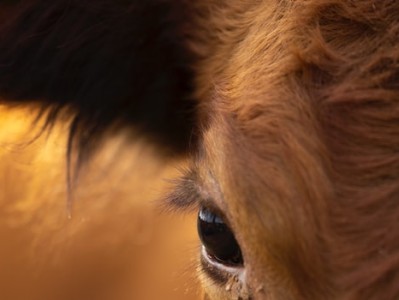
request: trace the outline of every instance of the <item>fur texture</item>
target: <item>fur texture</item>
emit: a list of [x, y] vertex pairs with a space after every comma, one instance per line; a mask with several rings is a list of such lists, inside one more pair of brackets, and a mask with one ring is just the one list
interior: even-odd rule
[[[0, 1], [0, 216], [0, 298], [18, 300], [47, 299], [51, 300], [74, 299], [84, 300], [167, 299], [200, 298], [194, 274], [186, 271], [191, 268], [194, 243], [186, 236], [195, 236], [193, 223], [182, 218], [168, 218], [155, 210], [153, 201], [165, 187], [164, 177], [170, 177], [181, 156], [195, 140], [192, 136], [196, 115], [193, 97], [192, 54], [185, 45], [189, 12], [184, 1], [78, 0], [24, 0], [20, 1]], [[70, 169], [87, 161], [77, 177], [72, 177]]]
[[96, 144], [104, 131], [115, 126], [129, 128], [134, 126], [134, 130], [156, 142], [160, 140], [170, 153], [186, 151], [195, 119], [195, 104], [191, 96], [193, 89], [191, 68], [193, 56], [184, 45], [190, 13], [185, 1], [152, 0], [143, 2], [126, 0], [111, 1], [105, 0], [83, 2], [76, 0], [25, 0], [3, 7], [0, 31], [0, 93], [2, 97], [17, 104], [40, 101], [43, 111], [47, 111], [48, 124], [53, 123], [60, 113], [67, 111], [74, 116], [70, 130], [70, 143], [76, 142], [82, 154]]
[[399, 189], [398, 166], [398, 98], [398, 14], [399, 4], [395, 1], [286, 1], [231, 1], [223, 3], [208, 1], [213, 9], [205, 23], [214, 30], [206, 30], [210, 53], [198, 71], [199, 92], [205, 102], [204, 109], [210, 117], [203, 126], [204, 130], [200, 154], [193, 168], [200, 176], [199, 184], [224, 212], [242, 248], [246, 272], [245, 280], [237, 283], [237, 289], [214, 286], [211, 279], [205, 279], [210, 293], [215, 299], [236, 297], [262, 299], [395, 299], [399, 298], [398, 237], [397, 222], [399, 215], [397, 196]]
[[[194, 154], [188, 177], [180, 181], [171, 201], [186, 209], [202, 197], [220, 210], [234, 233], [243, 253], [244, 267], [233, 271], [209, 262], [226, 280], [217, 282], [204, 267], [199, 274], [209, 299], [295, 299], [394, 300], [399, 298], [399, 208], [397, 198], [399, 190], [399, 129], [398, 118], [399, 2], [392, 0], [272, 0], [268, 1], [208, 0], [194, 2], [149, 1], [147, 5], [137, 1], [100, 1], [81, 4], [76, 1], [19, 1], [10, 8], [11, 17], [2, 22], [0, 34], [0, 92], [8, 103], [24, 103], [28, 100], [38, 100], [45, 108], [50, 107], [49, 121], [54, 120], [63, 106], [74, 109], [74, 121], [70, 130], [72, 138], [77, 133], [79, 148], [84, 150], [96, 134], [116, 122], [132, 127], [149, 129], [162, 142], [187, 149], [192, 128], [199, 128], [199, 142], [192, 145]], [[129, 39], [135, 32], [145, 38], [154, 36], [144, 48], [139, 39]], [[187, 95], [194, 96], [199, 106], [186, 106]], [[181, 107], [191, 113], [181, 119], [174, 116]], [[182, 135], [174, 136], [172, 128], [182, 129]]]

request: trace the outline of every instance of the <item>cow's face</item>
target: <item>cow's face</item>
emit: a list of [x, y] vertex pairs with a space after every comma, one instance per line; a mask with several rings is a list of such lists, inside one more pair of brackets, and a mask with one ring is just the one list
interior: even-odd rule
[[285, 105], [291, 102], [287, 97], [285, 103], [279, 103], [281, 98], [266, 98], [262, 108], [266, 111], [265, 115], [237, 115], [251, 107], [240, 107], [236, 115], [229, 109], [222, 108], [225, 104], [215, 102], [215, 112], [208, 129], [204, 133], [201, 148], [190, 170], [178, 189], [187, 192], [182, 195], [191, 201], [190, 205], [196, 205], [199, 212], [198, 229], [203, 244], [200, 251], [201, 278], [212, 299], [246, 299], [250, 297], [270, 299], [316, 299], [321, 289], [328, 294], [331, 284], [328, 280], [329, 269], [324, 238], [326, 231], [326, 200], [331, 197], [329, 182], [323, 166], [322, 153], [323, 149], [308, 114], [304, 113], [305, 107], [292, 109]]
[[[322, 291], [327, 296], [331, 285], [328, 278], [329, 268], [323, 237], [327, 229], [326, 218], [327, 211], [326, 204], [331, 195], [330, 183], [324, 165], [324, 147], [319, 137], [318, 125], [310, 97], [301, 85], [298, 77], [299, 59], [294, 53], [299, 32], [294, 28], [295, 12], [277, 2], [270, 2], [256, 5], [231, 22], [248, 23], [245, 34], [236, 39], [225, 41], [227, 50], [221, 47], [225, 61], [213, 82], [215, 86], [210, 93], [206, 109], [209, 117], [204, 128], [201, 145], [192, 167], [178, 189], [187, 191], [185, 199], [192, 199], [199, 207], [198, 226], [203, 245], [201, 249], [201, 276], [211, 298], [237, 298], [297, 299], [301, 298], [312, 299]], [[189, 195], [194, 190], [196, 199]], [[288, 15], [280, 21], [282, 13]], [[293, 24], [285, 24], [289, 19]]]
[[[136, 0], [122, 1], [98, 0], [94, 6], [74, 1], [16, 1], [12, 15], [0, 24], [0, 96], [20, 105], [41, 98], [44, 109], [50, 108], [47, 124], [51, 125], [65, 110], [73, 115], [68, 146], [70, 154], [76, 148], [81, 150], [78, 162], [83, 161], [108, 129], [121, 126], [134, 128], [133, 136], [150, 134], [153, 139], [183, 153], [191, 146], [196, 149], [192, 164], [168, 200], [178, 206], [194, 208], [198, 213], [198, 228], [202, 244], [200, 252], [200, 276], [210, 299], [371, 299], [399, 299], [399, 233], [397, 224], [399, 217], [399, 155], [399, 62], [399, 2], [394, 0], [223, 0], [179, 1], [151, 0], [149, 4]], [[191, 101], [193, 93], [200, 102], [198, 106]]]
[[393, 49], [398, 42], [390, 36], [396, 31], [391, 14], [399, 8], [394, 2], [358, 1], [253, 1], [252, 5], [236, 5], [215, 11], [212, 26], [220, 26], [217, 31], [221, 36], [200, 72], [207, 118], [198, 152], [190, 169], [178, 187], [178, 193], [171, 197], [172, 201], [199, 209], [198, 228], [202, 243], [200, 254], [200, 274], [210, 299], [370, 299], [381, 299], [382, 295], [397, 295], [397, 288], [387, 278], [395, 275], [395, 268], [388, 253], [398, 245], [387, 235], [386, 228], [392, 227], [396, 214], [393, 194], [398, 190], [394, 149], [399, 141], [393, 133], [398, 131], [392, 112], [397, 109], [398, 93], [392, 80], [397, 77], [395, 63], [399, 53]]

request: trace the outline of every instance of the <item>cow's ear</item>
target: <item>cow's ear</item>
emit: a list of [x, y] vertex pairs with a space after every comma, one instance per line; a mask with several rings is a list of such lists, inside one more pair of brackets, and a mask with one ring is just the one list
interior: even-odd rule
[[49, 124], [66, 111], [71, 112], [73, 118], [70, 131], [71, 138], [83, 152], [88, 150], [108, 128], [118, 125], [132, 128], [176, 153], [186, 151], [196, 119], [196, 105], [192, 98], [193, 82], [193, 56], [186, 45], [186, 32], [191, 18], [189, 10], [184, 0], [100, 0], [92, 1], [70, 0], [18, 0], [2, 4], [4, 17], [0, 22], [0, 98], [9, 103], [22, 104], [35, 101], [47, 112]]

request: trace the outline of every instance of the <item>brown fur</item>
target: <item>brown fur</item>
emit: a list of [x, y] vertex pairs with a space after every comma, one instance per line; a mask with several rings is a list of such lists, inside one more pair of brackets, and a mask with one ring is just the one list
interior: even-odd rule
[[[196, 175], [194, 179], [208, 199], [223, 212], [241, 247], [245, 267], [240, 276], [226, 272], [228, 279], [225, 284], [219, 284], [200, 269], [200, 277], [208, 299], [249, 299], [288, 300], [295, 299], [394, 300], [399, 298], [399, 240], [398, 231], [399, 209], [397, 199], [399, 188], [399, 87], [398, 83], [399, 39], [399, 2], [392, 0], [223, 0], [204, 0], [192, 4], [198, 16], [192, 25], [192, 49], [203, 59], [195, 64], [196, 80], [196, 98], [200, 101], [201, 143], [195, 154], [191, 169]], [[114, 215], [109, 226], [112, 237], [116, 230], [118, 237], [110, 244], [117, 248], [123, 237], [123, 227]], [[98, 161], [111, 160], [123, 165], [127, 156], [107, 156], [106, 146]], [[178, 189], [172, 201], [186, 207], [184, 189]], [[126, 186], [116, 181], [117, 189], [127, 196], [137, 186]], [[107, 190], [111, 187], [108, 181], [103, 187], [96, 182], [94, 190], [87, 185], [79, 192], [91, 194], [99, 186]], [[118, 257], [117, 261], [127, 261], [115, 248], [109, 257]], [[27, 217], [40, 209], [29, 204]], [[45, 228], [53, 239], [53, 231], [39, 222], [39, 229]], [[115, 174], [119, 174], [124, 167], [115, 167]], [[103, 210], [100, 216], [106, 216], [109, 210]], [[182, 180], [179, 185], [186, 185], [187, 181]], [[10, 215], [14, 222], [14, 210]]]
[[[217, 205], [223, 209], [242, 248], [247, 274], [244, 284], [256, 299], [399, 299], [398, 221], [399, 217], [398, 194], [399, 145], [398, 100], [399, 23], [397, 19], [399, 5], [398, 1], [311, 1], [277, 1], [224, 1], [206, 1], [213, 7], [205, 22], [212, 29], [205, 40], [211, 41], [205, 60], [199, 67], [198, 85], [204, 113], [208, 117], [204, 124], [203, 144], [200, 157], [196, 163], [204, 189], [209, 190]], [[211, 284], [209, 279], [205, 279], [210, 294], [218, 298], [240, 297], [227, 289]], [[213, 173], [213, 181], [207, 178]]]

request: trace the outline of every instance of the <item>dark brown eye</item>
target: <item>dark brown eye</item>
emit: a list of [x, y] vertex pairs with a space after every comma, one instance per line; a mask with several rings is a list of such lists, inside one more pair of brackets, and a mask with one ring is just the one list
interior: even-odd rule
[[243, 265], [243, 260], [240, 248], [232, 232], [219, 215], [206, 208], [202, 207], [199, 212], [198, 219], [198, 230], [199, 236], [209, 256], [218, 262], [231, 266]]

